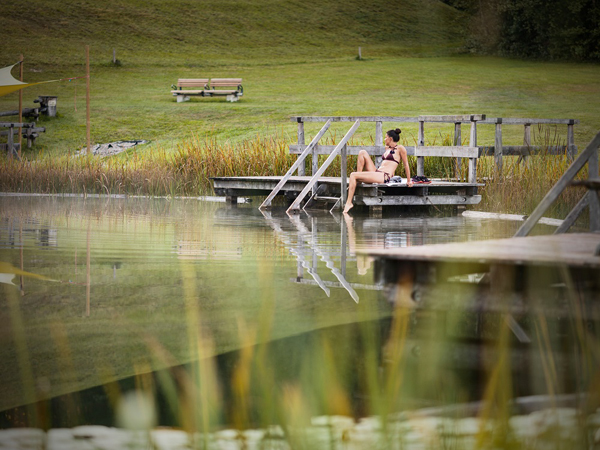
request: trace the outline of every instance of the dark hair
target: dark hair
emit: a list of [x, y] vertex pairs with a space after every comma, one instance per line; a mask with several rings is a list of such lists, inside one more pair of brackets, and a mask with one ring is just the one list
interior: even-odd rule
[[400, 138], [401, 130], [398, 128], [394, 129], [396, 130], [388, 130], [386, 134], [392, 138], [394, 142], [398, 142]]

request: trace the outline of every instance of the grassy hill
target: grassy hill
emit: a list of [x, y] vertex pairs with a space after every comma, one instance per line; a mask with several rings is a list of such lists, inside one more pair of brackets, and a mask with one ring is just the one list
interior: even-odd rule
[[201, 66], [226, 62], [258, 62], [307, 59], [334, 58], [359, 46], [373, 48], [374, 53], [392, 55], [400, 51], [407, 53], [417, 51], [438, 52], [459, 46], [465, 18], [463, 14], [437, 0], [403, 0], [390, 3], [383, 0], [364, 2], [357, 0], [254, 0], [250, 1], [230, 0], [107, 0], [100, 2], [89, 0], [41, 0], [27, 4], [13, 0], [6, 0], [3, 4], [3, 38], [0, 44], [0, 54], [4, 64], [12, 63], [22, 51], [33, 64], [72, 64], [80, 60], [84, 45], [91, 45], [96, 63], [111, 61], [113, 47], [117, 52], [117, 58], [128, 64]]

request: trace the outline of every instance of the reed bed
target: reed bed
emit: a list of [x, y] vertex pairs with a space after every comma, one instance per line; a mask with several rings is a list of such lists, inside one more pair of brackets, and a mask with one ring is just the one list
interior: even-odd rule
[[[211, 177], [284, 175], [297, 157], [288, 152], [289, 141], [278, 134], [270, 136], [257, 136], [240, 144], [220, 143], [216, 139], [195, 137], [182, 141], [173, 151], [158, 147], [154, 152], [139, 153], [135, 152], [108, 158], [67, 156], [58, 158], [43, 157], [33, 160], [18, 161], [6, 158], [0, 159], [0, 169], [3, 175], [0, 181], [0, 192], [108, 194], [160, 196], [194, 196], [212, 194]], [[527, 157], [524, 161], [514, 157], [505, 157], [502, 173], [497, 172], [493, 157], [482, 157], [478, 163], [478, 181], [486, 183], [482, 192], [482, 202], [476, 208], [492, 212], [529, 214], [571, 163], [567, 156], [555, 156], [543, 151], [539, 155]], [[466, 179], [467, 159], [457, 165], [456, 159], [431, 157], [425, 159], [425, 173], [429, 178]], [[567, 190], [548, 212], [551, 217], [564, 218], [584, 194], [581, 190], [573, 188]], [[547, 129], [539, 128], [533, 132], [533, 143], [544, 148], [563, 144], [561, 136]], [[451, 145], [453, 138], [450, 133], [432, 137], [425, 145]], [[340, 176], [340, 158], [336, 158], [324, 176]], [[416, 174], [416, 158], [408, 157], [411, 173]], [[356, 165], [356, 157], [350, 156], [347, 164], [349, 173]], [[325, 137], [325, 144], [336, 144], [337, 135]], [[372, 138], [370, 143], [351, 142], [351, 145], [373, 145]], [[313, 165], [309, 156], [306, 161], [307, 169]], [[319, 164], [325, 160], [325, 156], [319, 156]], [[400, 168], [398, 174], [404, 175]], [[405, 140], [403, 144], [411, 144]]]

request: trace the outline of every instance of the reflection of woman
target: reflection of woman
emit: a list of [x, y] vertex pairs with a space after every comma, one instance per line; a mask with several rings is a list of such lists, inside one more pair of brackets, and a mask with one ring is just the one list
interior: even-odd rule
[[368, 153], [364, 150], [361, 150], [358, 155], [356, 172], [351, 173], [348, 191], [348, 196], [344, 211], [345, 214], [353, 207], [352, 203], [357, 182], [376, 183], [385, 183], [389, 182], [395, 171], [401, 159], [403, 163], [407, 180], [407, 185], [411, 188], [413, 184], [411, 179], [406, 150], [403, 146], [398, 144], [400, 134], [402, 130], [398, 129], [388, 131], [384, 140], [386, 149], [382, 157], [382, 162], [379, 168], [376, 168]]
[[346, 225], [348, 237], [348, 241], [350, 253], [356, 256], [356, 261], [358, 273], [360, 275], [365, 275], [371, 267], [374, 258], [364, 254], [356, 254], [356, 238], [353, 223], [353, 219], [349, 214], [345, 214], [344, 217]]

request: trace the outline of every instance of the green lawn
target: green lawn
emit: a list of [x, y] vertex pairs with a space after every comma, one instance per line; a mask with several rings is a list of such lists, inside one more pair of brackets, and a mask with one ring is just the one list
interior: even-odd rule
[[[128, 139], [146, 139], [154, 142], [143, 151], [152, 151], [157, 145], [169, 151], [183, 140], [193, 137], [216, 137], [219, 142], [240, 142], [260, 135], [281, 133], [291, 141], [295, 140], [295, 125], [288, 117], [295, 115], [366, 115], [416, 116], [422, 114], [448, 114], [483, 113], [491, 117], [574, 118], [582, 122], [575, 128], [577, 145], [584, 145], [600, 129], [600, 72], [596, 65], [518, 61], [499, 58], [465, 56], [421, 58], [401, 57], [382, 57], [358, 61], [349, 54], [345, 59], [283, 64], [245, 65], [241, 64], [210, 68], [164, 67], [119, 67], [93, 65], [91, 91], [92, 142], [99, 143]], [[40, 120], [46, 131], [37, 141], [29, 157], [42, 153], [63, 154], [81, 148], [85, 143], [85, 81], [78, 80], [30, 87], [23, 91], [25, 106], [33, 106], [32, 100], [41, 94], [58, 96], [58, 117]], [[244, 79], [244, 95], [238, 103], [227, 103], [224, 98], [192, 98], [191, 102], [177, 103], [170, 93], [170, 86], [180, 77], [206, 77], [236, 76]], [[27, 80], [81, 75], [83, 68], [72, 68], [70, 72], [48, 69], [41, 73], [28, 74]], [[519, 144], [522, 139], [522, 126], [503, 129], [506, 143]], [[17, 93], [0, 98], [0, 111], [17, 107]], [[482, 126], [479, 131], [480, 143], [493, 143], [493, 126]], [[371, 139], [375, 127], [364, 124], [359, 131], [359, 139]], [[416, 136], [416, 126], [406, 124], [404, 137], [410, 145]], [[427, 141], [439, 140], [438, 128], [430, 125], [426, 130]], [[339, 124], [333, 127], [332, 135], [341, 136], [350, 126]], [[556, 129], [566, 139], [566, 126]], [[318, 125], [308, 126], [309, 133], [316, 132]], [[442, 133], [450, 132], [450, 127], [444, 127]], [[368, 48], [363, 53], [368, 59]]]

